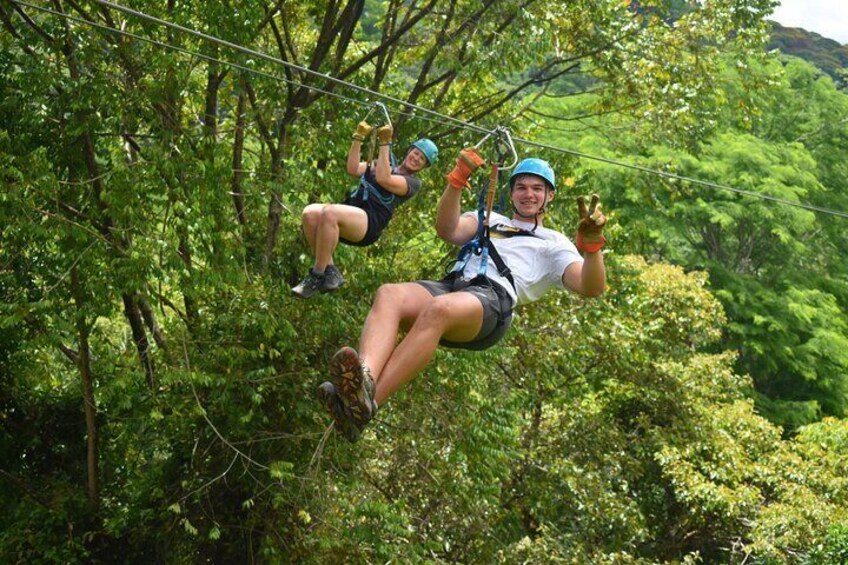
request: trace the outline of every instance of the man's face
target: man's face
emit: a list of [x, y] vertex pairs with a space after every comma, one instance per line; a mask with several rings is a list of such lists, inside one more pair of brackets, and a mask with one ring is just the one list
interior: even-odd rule
[[546, 203], [547, 194], [545, 181], [540, 177], [528, 174], [519, 176], [515, 181], [512, 188], [511, 195], [514, 208], [522, 217], [534, 217]]

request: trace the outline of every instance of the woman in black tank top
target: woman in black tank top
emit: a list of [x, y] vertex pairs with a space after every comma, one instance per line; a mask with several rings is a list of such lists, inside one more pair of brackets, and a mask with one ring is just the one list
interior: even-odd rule
[[419, 190], [422, 181], [415, 175], [434, 162], [438, 153], [437, 147], [431, 140], [424, 138], [418, 140], [411, 145], [402, 163], [396, 167], [391, 166], [390, 159], [393, 130], [390, 124], [377, 129], [376, 134], [379, 141], [379, 153], [373, 164], [361, 160], [362, 143], [372, 132], [372, 127], [364, 121], [359, 123], [353, 136], [347, 159], [347, 173], [360, 179], [360, 186], [342, 204], [310, 204], [303, 210], [302, 225], [304, 233], [315, 260], [308, 274], [299, 284], [291, 289], [296, 296], [308, 298], [318, 292], [330, 292], [336, 290], [344, 283], [344, 279], [333, 261], [333, 254], [340, 241], [349, 245], [366, 246], [375, 242], [392, 217], [395, 208], [410, 198]]

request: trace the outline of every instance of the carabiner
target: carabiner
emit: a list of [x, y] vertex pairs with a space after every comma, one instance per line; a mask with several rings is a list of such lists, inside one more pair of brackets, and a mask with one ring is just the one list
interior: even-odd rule
[[389, 114], [389, 113], [385, 105], [381, 102], [377, 101], [378, 102], [374, 102], [374, 106], [382, 110], [385, 118], [386, 120], [385, 125], [387, 125], [391, 126], [392, 124]]
[[518, 162], [518, 157], [508, 128], [502, 126], [498, 126], [489, 132], [474, 146], [477, 150], [489, 137], [496, 136], [496, 140], [497, 150], [501, 146], [512, 155], [513, 161], [509, 166], [498, 162], [498, 168], [503, 170], [512, 168], [516, 166]]
[[504, 146], [511, 154], [513, 158], [513, 162], [509, 165], [498, 163], [499, 169], [506, 170], [514, 168], [518, 162], [518, 158], [509, 129], [505, 127], [499, 126], [495, 131], [498, 135], [497, 143]]

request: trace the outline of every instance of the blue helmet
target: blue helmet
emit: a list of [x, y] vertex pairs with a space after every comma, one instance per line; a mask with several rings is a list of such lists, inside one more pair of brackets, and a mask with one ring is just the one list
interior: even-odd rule
[[555, 177], [553, 170], [547, 161], [537, 158], [526, 158], [517, 165], [511, 174], [509, 183], [511, 188], [516, 177], [523, 174], [530, 174], [538, 176], [545, 180], [550, 186], [552, 190], [556, 190]]
[[429, 165], [433, 165], [438, 156], [438, 148], [434, 142], [427, 138], [422, 138], [412, 143], [411, 146], [420, 150], [426, 157]]

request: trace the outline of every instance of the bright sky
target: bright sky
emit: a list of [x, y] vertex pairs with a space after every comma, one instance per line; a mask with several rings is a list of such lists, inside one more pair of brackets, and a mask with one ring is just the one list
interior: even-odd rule
[[835, 40], [843, 44], [848, 44], [848, 0], [782, 0], [780, 4], [769, 18], [776, 21], [786, 27], [799, 27], [819, 34], [827, 38]]

